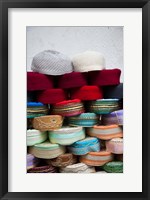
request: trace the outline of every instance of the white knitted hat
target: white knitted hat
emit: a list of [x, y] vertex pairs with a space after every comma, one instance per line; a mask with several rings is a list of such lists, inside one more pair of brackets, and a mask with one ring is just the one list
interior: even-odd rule
[[65, 55], [59, 52], [51, 50], [46, 50], [44, 51], [39, 53], [33, 57], [31, 68], [34, 72], [38, 72], [43, 74], [54, 75], [62, 75], [66, 73], [71, 73], [73, 71], [73, 67], [70, 59]]
[[101, 70], [105, 69], [105, 59], [103, 55], [98, 52], [92, 51], [87, 51], [85, 52], [84, 52], [80, 54], [75, 55], [72, 60], [72, 62], [74, 67], [74, 71], [79, 72], [85, 72], [92, 71]]

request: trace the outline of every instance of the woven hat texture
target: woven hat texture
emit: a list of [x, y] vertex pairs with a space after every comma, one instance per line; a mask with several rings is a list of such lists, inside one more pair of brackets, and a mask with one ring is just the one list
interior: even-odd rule
[[33, 71], [38, 72], [43, 74], [54, 75], [61, 75], [67, 73], [69, 73], [73, 71], [73, 67], [70, 59], [65, 55], [59, 52], [52, 50], [46, 50], [44, 51], [39, 53], [33, 57], [31, 68]]

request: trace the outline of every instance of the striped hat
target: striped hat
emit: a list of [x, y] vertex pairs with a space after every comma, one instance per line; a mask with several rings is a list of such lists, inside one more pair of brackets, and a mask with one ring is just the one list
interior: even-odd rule
[[33, 57], [31, 68], [34, 72], [38, 72], [43, 74], [54, 75], [61, 75], [67, 73], [71, 73], [73, 71], [73, 67], [71, 62], [69, 58], [65, 55], [59, 52], [52, 50], [46, 50], [44, 51], [39, 53]]
[[120, 84], [120, 80], [121, 70], [119, 69], [106, 69], [108, 70], [103, 70], [96, 72], [90, 72], [88, 76], [89, 81], [91, 85], [106, 86], [112, 85], [116, 85]]
[[83, 87], [81, 86], [87, 85], [87, 83], [86, 78], [84, 73], [77, 72], [73, 72], [71, 73], [65, 74], [61, 76], [59, 76], [58, 81], [58, 87], [61, 88], [66, 89], [78, 87]]
[[97, 114], [108, 114], [116, 110], [119, 110], [120, 109], [119, 100], [117, 99], [101, 99], [99, 100], [98, 98], [98, 100], [90, 102], [89, 107], [89, 111]]
[[98, 52], [92, 51], [86, 51], [80, 54], [75, 55], [72, 60], [73, 65], [74, 69], [74, 71], [78, 72], [82, 72], [95, 71], [105, 69], [105, 59], [103, 55]]
[[63, 101], [54, 105], [53, 108], [52, 113], [55, 114], [61, 115], [64, 116], [74, 116], [78, 115], [82, 113], [84, 113], [84, 106], [82, 102], [78, 99], [73, 99], [75, 100], [71, 100]]
[[93, 152], [93, 151], [95, 152], [100, 151], [100, 143], [98, 139], [93, 137], [86, 137], [85, 139], [78, 141], [74, 143], [70, 146], [68, 147], [69, 151], [76, 155], [84, 155], [91, 151]]
[[33, 122], [33, 128], [41, 131], [47, 131], [61, 128], [63, 121], [63, 117], [59, 115], [49, 115], [45, 116], [37, 117], [34, 118], [32, 124]]
[[95, 173], [96, 172], [94, 167], [88, 166], [86, 164], [82, 163], [78, 163], [76, 164], [70, 165], [63, 168], [60, 168], [60, 172], [63, 173]]
[[31, 169], [32, 168], [36, 167], [39, 162], [39, 159], [35, 157], [31, 154], [27, 154], [27, 170]]
[[96, 86], [82, 86], [84, 87], [72, 89], [70, 92], [71, 99], [80, 99], [82, 101], [94, 100], [101, 99], [103, 98], [103, 94], [102, 89]]
[[116, 111], [115, 111], [109, 114], [103, 115], [102, 116], [102, 124], [105, 125], [113, 125], [114, 124], [123, 125], [123, 110], [118, 110]]
[[87, 134], [90, 136], [96, 137], [101, 139], [104, 140], [109, 140], [113, 138], [119, 137], [123, 137], [123, 132], [121, 127], [115, 124], [114, 125], [110, 125], [102, 126], [103, 125], [98, 126], [94, 126], [90, 128], [87, 129]]
[[59, 144], [51, 144], [51, 143], [47, 141], [40, 144], [37, 144], [31, 147], [29, 147], [29, 153], [33, 154], [34, 156], [38, 158], [49, 159], [55, 158], [62, 154], [64, 154], [66, 150], [64, 146], [60, 146]]
[[90, 166], [103, 166], [104, 164], [113, 160], [113, 154], [109, 153], [111, 152], [103, 151], [99, 151], [101, 152], [90, 152], [87, 154], [80, 157], [80, 162], [82, 162]]
[[49, 139], [51, 143], [57, 143], [61, 145], [70, 145], [77, 141], [85, 138], [85, 130], [81, 127], [63, 127], [57, 130], [49, 131]]
[[49, 76], [35, 72], [27, 72], [27, 90], [29, 91], [44, 90], [53, 88], [53, 77], [51, 76]]
[[107, 151], [111, 152], [115, 154], [123, 154], [123, 138], [114, 138], [108, 141], [106, 141], [106, 147]]
[[47, 132], [42, 132], [38, 130], [32, 129], [28, 129], [27, 132], [27, 146], [32, 146], [36, 144], [37, 144], [44, 142], [46, 139], [47, 141]]
[[33, 168], [28, 170], [28, 173], [56, 173], [57, 171], [58, 170], [54, 167], [50, 165], [45, 165], [47, 166], [41, 166], [35, 167]]
[[43, 103], [39, 102], [28, 102], [27, 105], [27, 118], [31, 118], [47, 115], [49, 111], [49, 110], [46, 104], [45, 106]]
[[98, 118], [98, 116], [94, 113], [83, 113], [81, 114], [76, 116], [70, 117], [68, 119], [70, 127], [71, 126], [80, 126], [87, 127], [91, 127], [98, 124], [99, 123]]
[[119, 161], [111, 161], [113, 162], [109, 162], [104, 165], [103, 168], [107, 173], [123, 173], [123, 162]]
[[63, 154], [57, 157], [58, 158], [50, 159], [51, 160], [47, 159], [45, 160], [47, 164], [50, 164], [56, 167], [65, 167], [69, 165], [75, 164], [77, 161], [77, 157], [74, 155], [70, 153], [65, 153], [67, 154]]
[[38, 93], [37, 98], [38, 101], [43, 103], [46, 104], [55, 104], [62, 101], [66, 100], [67, 96], [66, 98], [66, 92], [65, 94], [64, 90], [60, 89], [47, 89], [49, 90], [45, 90], [43, 91]]

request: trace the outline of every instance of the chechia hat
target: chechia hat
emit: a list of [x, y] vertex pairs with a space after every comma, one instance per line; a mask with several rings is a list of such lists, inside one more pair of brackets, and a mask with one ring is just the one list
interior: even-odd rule
[[27, 72], [27, 90], [29, 91], [44, 90], [53, 88], [53, 77], [51, 76], [49, 76], [35, 72]]
[[75, 72], [71, 72], [73, 73], [68, 73], [63, 75], [59, 77], [58, 82], [58, 87], [60, 88], [67, 89], [71, 88], [80, 87], [86, 85], [87, 85], [87, 81], [86, 78], [85, 73]]
[[105, 69], [105, 59], [103, 55], [98, 52], [92, 51], [86, 51], [80, 54], [75, 55], [72, 60], [73, 66], [74, 67], [74, 71], [79, 72], [83, 72], [94, 71], [101, 70]]
[[72, 99], [79, 99], [83, 101], [87, 101], [92, 100], [102, 99], [103, 97], [103, 92], [101, 88], [97, 86], [91, 86], [85, 85], [87, 86], [84, 86], [80, 88], [75, 88], [70, 91], [71, 100]]
[[43, 103], [46, 104], [53, 104], [66, 100], [66, 94], [64, 90], [58, 88], [56, 89], [50, 89], [42, 91], [37, 94], [37, 99], [38, 101]]
[[46, 50], [44, 51], [39, 53], [33, 57], [31, 68], [33, 71], [38, 72], [43, 74], [54, 75], [61, 75], [67, 73], [69, 73], [73, 71], [73, 67], [70, 59], [65, 55], [59, 52], [52, 50]]
[[120, 80], [121, 70], [119, 69], [108, 69], [106, 70], [102, 70], [97, 72], [91, 71], [93, 72], [89, 72], [88, 77], [90, 84], [92, 85], [105, 86], [116, 85], [120, 84]]

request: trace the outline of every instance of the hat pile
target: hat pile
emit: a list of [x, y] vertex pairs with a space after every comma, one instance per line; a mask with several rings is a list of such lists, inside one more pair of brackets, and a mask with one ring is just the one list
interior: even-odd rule
[[27, 72], [27, 148], [27, 172], [30, 173], [123, 173], [123, 84], [119, 82], [121, 73], [120, 69], [106, 69], [104, 56], [98, 52], [88, 51], [76, 55], [71, 59], [59, 52], [51, 50], [47, 50], [36, 55], [33, 59], [31, 68], [33, 72]]

